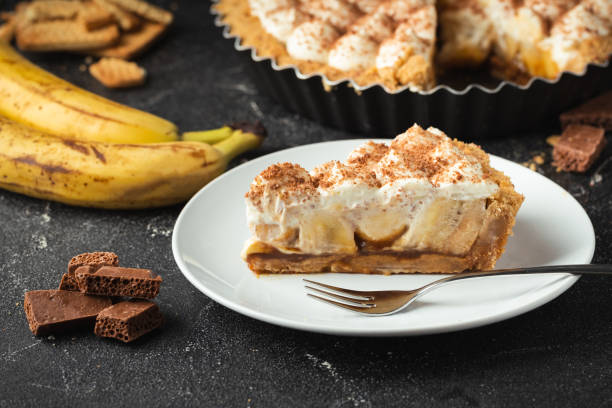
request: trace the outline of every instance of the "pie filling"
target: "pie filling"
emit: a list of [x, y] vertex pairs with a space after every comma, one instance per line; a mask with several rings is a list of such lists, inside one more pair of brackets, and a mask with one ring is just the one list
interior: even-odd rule
[[494, 261], [503, 251], [508, 232], [512, 227], [512, 223], [502, 219], [498, 219], [488, 225], [468, 253], [461, 255], [438, 253], [421, 250], [397, 251], [365, 245], [353, 254], [322, 254], [318, 255], [294, 253], [284, 253], [273, 247], [260, 242], [249, 244], [243, 255], [251, 270], [257, 273], [317, 273], [332, 272], [378, 274], [409, 273], [457, 273], [472, 269], [489, 269], [494, 267]]
[[436, 128], [424, 130], [416, 125], [387, 145], [368, 142], [351, 153], [346, 161], [325, 163], [309, 172], [295, 164], [283, 163], [271, 166], [256, 177], [246, 197], [248, 221], [252, 236], [245, 246], [243, 257], [253, 271], [260, 273], [304, 273], [327, 272], [386, 273], [446, 273], [474, 269], [492, 268], [502, 252], [513, 225], [515, 215], [523, 199], [514, 189], [507, 177], [489, 166], [487, 155], [476, 146], [450, 139]]
[[392, 90], [408, 84], [411, 90], [425, 90], [435, 86], [435, 68], [476, 67], [488, 62], [497, 76], [520, 82], [534, 76], [555, 78], [563, 71], [581, 72], [587, 63], [606, 60], [612, 51], [612, 2], [604, 0], [437, 0], [221, 0], [217, 7], [234, 34], [240, 37], [243, 45], [255, 47], [259, 56], [273, 57], [280, 66], [296, 65], [303, 74], [322, 73], [332, 80], [350, 78], [363, 86], [378, 82]]

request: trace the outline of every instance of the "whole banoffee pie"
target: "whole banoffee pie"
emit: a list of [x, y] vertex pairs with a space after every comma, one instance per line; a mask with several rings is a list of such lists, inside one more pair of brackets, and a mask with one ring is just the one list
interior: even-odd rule
[[494, 74], [505, 79], [522, 82], [533, 76], [555, 78], [563, 71], [581, 72], [588, 63], [607, 60], [612, 52], [612, 0], [275, 0], [219, 0], [216, 7], [233, 34], [239, 37], [243, 45], [254, 47], [259, 57], [272, 57], [279, 66], [295, 65], [303, 74], [320, 73], [332, 80], [351, 78], [359, 85], [381, 84], [391, 90], [406, 86], [415, 91], [430, 89], [436, 85], [435, 73], [444, 70], [487, 63]]

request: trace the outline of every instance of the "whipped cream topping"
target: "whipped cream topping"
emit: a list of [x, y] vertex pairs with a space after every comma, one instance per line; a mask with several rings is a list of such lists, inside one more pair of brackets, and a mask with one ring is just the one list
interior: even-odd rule
[[333, 43], [340, 35], [333, 26], [325, 22], [318, 20], [311, 20], [300, 25], [292, 31], [287, 40], [286, 45], [288, 53], [295, 58], [314, 61], [323, 63], [327, 63], [329, 50]]
[[367, 14], [373, 12], [379, 5], [382, 1], [383, 0], [347, 0], [347, 2], [355, 6], [362, 12]]
[[554, 21], [577, 4], [580, 0], [557, 0], [553, 1], [549, 0], [525, 0], [525, 6], [529, 8], [550, 22]]
[[378, 49], [377, 43], [365, 35], [353, 34], [349, 34], [341, 37], [334, 45], [329, 54], [328, 64], [333, 67], [345, 71], [353, 69], [365, 69], [374, 65]]
[[586, 44], [587, 41], [602, 37], [612, 36], [612, 1], [608, 0], [588, 0], [582, 2], [561, 16], [552, 26], [550, 38], [545, 40], [544, 45], [549, 47], [553, 59], [557, 64], [560, 69], [581, 69], [581, 67], [573, 67], [572, 64], [575, 60], [582, 61], [581, 53], [582, 55], [581, 45]]
[[429, 60], [433, 59], [436, 25], [436, 14], [434, 0], [249, 0], [253, 14], [259, 18], [264, 29], [286, 45], [288, 54], [294, 58], [319, 62], [344, 71], [357, 69], [384, 68], [396, 66], [405, 61], [408, 55], [415, 54], [424, 56]]
[[[248, 222], [255, 238], [270, 243], [279, 237], [292, 236], [288, 231], [301, 228], [318, 217], [331, 216], [339, 220], [351, 230], [373, 230], [374, 218], [380, 219], [380, 212], [395, 216], [398, 224], [402, 229], [427, 209], [430, 204], [440, 199], [461, 202], [485, 199], [495, 194], [499, 188], [483, 171], [479, 158], [435, 128], [423, 129], [416, 125], [397, 137], [389, 145], [369, 142], [352, 151], [345, 161], [331, 161], [308, 171], [296, 164], [284, 163], [271, 166], [255, 178], [246, 197]], [[299, 240], [287, 246], [300, 248], [304, 245], [313, 245]], [[262, 225], [274, 226], [267, 228], [265, 237], [257, 228]], [[271, 238], [269, 231], [275, 231]]]
[[280, 41], [285, 42], [288, 37], [297, 26], [306, 20], [307, 16], [299, 10], [293, 0], [249, 0], [252, 14], [258, 17], [265, 30]]
[[359, 10], [355, 9], [351, 4], [341, 0], [311, 0], [307, 1], [302, 1], [299, 3], [299, 7], [314, 18], [324, 21], [338, 28], [339, 30], [346, 31], [353, 21], [354, 21], [362, 15]]
[[497, 31], [496, 41], [501, 50], [502, 55], [510, 57], [518, 51], [536, 49], [540, 52], [549, 51], [550, 57], [557, 67], [557, 71], [582, 69], [585, 63], [581, 46], [586, 41], [611, 35], [612, 27], [612, 1], [608, 0], [530, 0], [519, 6], [514, 5], [513, 0], [494, 0], [489, 3], [487, 10], [494, 22], [499, 20], [500, 24], [494, 24]]

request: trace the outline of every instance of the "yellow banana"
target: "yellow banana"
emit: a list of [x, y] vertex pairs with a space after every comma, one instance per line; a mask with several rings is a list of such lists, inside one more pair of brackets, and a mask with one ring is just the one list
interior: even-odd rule
[[178, 139], [178, 129], [173, 123], [149, 113], [125, 106], [89, 92], [57, 77], [33, 64], [19, 54], [9, 45], [0, 41], [0, 114], [16, 121], [51, 134], [75, 140], [126, 143], [148, 143], [173, 141]]
[[81, 206], [119, 209], [142, 208], [163, 206], [185, 201], [207, 183], [226, 169], [228, 161], [246, 150], [257, 147], [264, 135], [236, 130], [227, 138], [212, 146], [201, 142], [174, 142], [143, 144], [124, 144], [76, 141], [47, 134], [0, 116], [0, 187], [5, 189], [35, 197]]

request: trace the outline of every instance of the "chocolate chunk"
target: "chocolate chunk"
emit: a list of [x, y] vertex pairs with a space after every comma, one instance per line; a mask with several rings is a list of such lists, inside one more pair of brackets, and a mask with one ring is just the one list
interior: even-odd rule
[[571, 124], [585, 124], [603, 128], [609, 131], [612, 131], [612, 91], [610, 91], [590, 100], [574, 109], [562, 114], [560, 118], [563, 129]]
[[104, 266], [96, 270], [93, 266], [82, 266], [76, 270], [75, 275], [78, 282], [79, 288], [82, 293], [90, 294], [114, 296], [125, 296], [137, 298], [151, 299], [158, 295], [162, 279], [159, 275], [154, 274], [151, 270], [147, 269], [128, 268], [108, 266]]
[[104, 266], [119, 266], [118, 258], [116, 254], [112, 252], [93, 252], [91, 253], [84, 253], [76, 256], [71, 259], [68, 265], [68, 273], [73, 274], [79, 266], [90, 265], [97, 268]]
[[94, 332], [97, 336], [114, 338], [126, 342], [130, 342], [159, 327], [163, 324], [163, 317], [158, 307], [155, 303], [144, 300], [132, 300], [120, 302], [103, 310], [97, 316]]
[[595, 161], [603, 150], [605, 143], [604, 130], [586, 125], [570, 125], [564, 131], [553, 150], [553, 165], [564, 171], [568, 171], [585, 172]]
[[65, 273], [62, 277], [59, 287], [59, 290], [75, 291], [79, 291], [78, 283], [74, 275], [74, 274]]
[[94, 296], [88, 296], [78, 292], [55, 290], [38, 290], [27, 292], [24, 299], [24, 308], [30, 329], [34, 335], [46, 335], [52, 333], [59, 333], [81, 328], [91, 328], [94, 324], [95, 319], [99, 312], [111, 305], [111, 301], [108, 297]]

